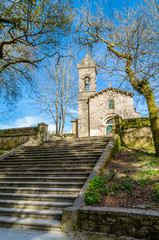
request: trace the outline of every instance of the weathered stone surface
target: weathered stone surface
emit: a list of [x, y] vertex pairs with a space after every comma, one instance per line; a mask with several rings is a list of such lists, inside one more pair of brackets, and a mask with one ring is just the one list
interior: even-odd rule
[[153, 141], [151, 127], [144, 127], [142, 128], [132, 128], [124, 129], [122, 132], [122, 139], [125, 145], [126, 144], [127, 144], [135, 146], [141, 146], [153, 144]]
[[20, 128], [4, 129], [0, 130], [0, 148], [5, 150], [9, 150], [15, 148], [20, 145], [28, 141], [37, 140], [35, 139], [47, 140], [48, 136], [48, 125], [44, 123], [40, 123], [37, 127], [28, 127]]
[[78, 230], [79, 218], [79, 209], [75, 207], [69, 207], [65, 209], [63, 209], [62, 214], [62, 229], [63, 231], [68, 233], [72, 232], [76, 232]]
[[159, 212], [150, 210], [149, 211], [134, 209], [109, 208], [89, 207], [84, 207], [80, 209], [79, 220], [79, 226], [82, 231], [103, 232], [110, 234], [114, 234], [120, 236], [129, 236], [137, 238], [141, 238], [152, 239], [156, 240], [159, 239]]
[[73, 234], [70, 239], [71, 240], [136, 240], [136, 238], [121, 236], [122, 237], [111, 235], [109, 233], [109, 235], [105, 233], [93, 232], [78, 232], [74, 234]]

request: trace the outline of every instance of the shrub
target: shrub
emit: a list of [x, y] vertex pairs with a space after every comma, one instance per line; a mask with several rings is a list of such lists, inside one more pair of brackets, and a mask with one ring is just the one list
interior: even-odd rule
[[94, 189], [88, 189], [85, 194], [85, 203], [89, 205], [91, 204], [100, 203], [101, 201], [101, 196], [98, 190], [96, 189], [92, 190]]
[[118, 191], [121, 190], [121, 186], [117, 184], [114, 184], [111, 189], [114, 191]]
[[109, 190], [108, 186], [105, 186], [102, 190], [102, 194], [106, 196], [108, 195], [109, 191]]
[[132, 194], [133, 184], [130, 182], [122, 182], [122, 184], [123, 190], [127, 190], [130, 194]]
[[89, 205], [90, 204], [100, 203], [101, 201], [101, 195], [103, 191], [103, 194], [108, 194], [108, 190], [105, 185], [106, 183], [106, 175], [101, 175], [103, 176], [97, 176], [95, 177], [90, 181], [88, 190], [85, 193], [85, 203]]

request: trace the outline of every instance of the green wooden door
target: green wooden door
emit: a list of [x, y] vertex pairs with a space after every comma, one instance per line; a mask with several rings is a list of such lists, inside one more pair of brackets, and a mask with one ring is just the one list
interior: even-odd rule
[[113, 127], [114, 126], [107, 126], [106, 131], [106, 132], [108, 136], [111, 131]]

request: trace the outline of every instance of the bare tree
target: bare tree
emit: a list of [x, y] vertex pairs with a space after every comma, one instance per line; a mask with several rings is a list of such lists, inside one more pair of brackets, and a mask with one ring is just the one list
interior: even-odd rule
[[80, 23], [78, 27], [80, 36], [79, 37], [80, 43], [84, 45], [94, 46], [97, 48], [98, 44], [101, 47], [103, 56], [103, 65], [109, 65], [109, 71], [111, 68], [111, 73], [122, 73], [123, 77], [122, 82], [128, 81], [136, 92], [144, 96], [146, 100], [149, 112], [153, 137], [156, 151], [156, 156], [159, 156], [159, 119], [154, 96], [157, 96], [159, 88], [158, 71], [159, 64], [158, 60], [159, 42], [158, 26], [159, 20], [158, 11], [159, 9], [156, 0], [150, 0], [148, 4], [147, 0], [146, 5], [138, 7], [135, 9], [126, 9], [122, 12], [115, 12], [113, 18], [109, 19], [103, 10], [99, 8], [96, 15], [91, 13], [88, 9], [83, 9]]
[[53, 61], [48, 68], [47, 66], [46, 73], [43, 78], [39, 80], [39, 93], [36, 99], [36, 102], [39, 106], [40, 110], [48, 114], [56, 125], [56, 134], [63, 134], [66, 118], [66, 116], [72, 117], [72, 114], [70, 110], [72, 108], [76, 105], [75, 102], [77, 100], [77, 96], [78, 88], [77, 83], [75, 80], [76, 75], [75, 72], [73, 65], [73, 61], [74, 60], [69, 57], [61, 59], [60, 60], [57, 66]]
[[72, 17], [71, 6], [68, 1], [42, 0], [0, 0], [0, 90], [4, 93], [0, 95], [14, 102], [14, 99], [18, 94], [21, 87], [28, 83], [32, 83], [32, 79], [30, 73], [33, 67], [37, 67], [40, 62], [47, 56], [53, 56], [57, 51], [57, 47], [62, 45], [62, 38], [68, 34], [72, 23]]

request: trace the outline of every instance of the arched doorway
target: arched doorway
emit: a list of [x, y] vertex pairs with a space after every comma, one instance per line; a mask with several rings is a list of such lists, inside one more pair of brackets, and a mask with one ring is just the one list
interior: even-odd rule
[[113, 119], [110, 119], [106, 121], [106, 135], [109, 135], [111, 132], [113, 128]]

